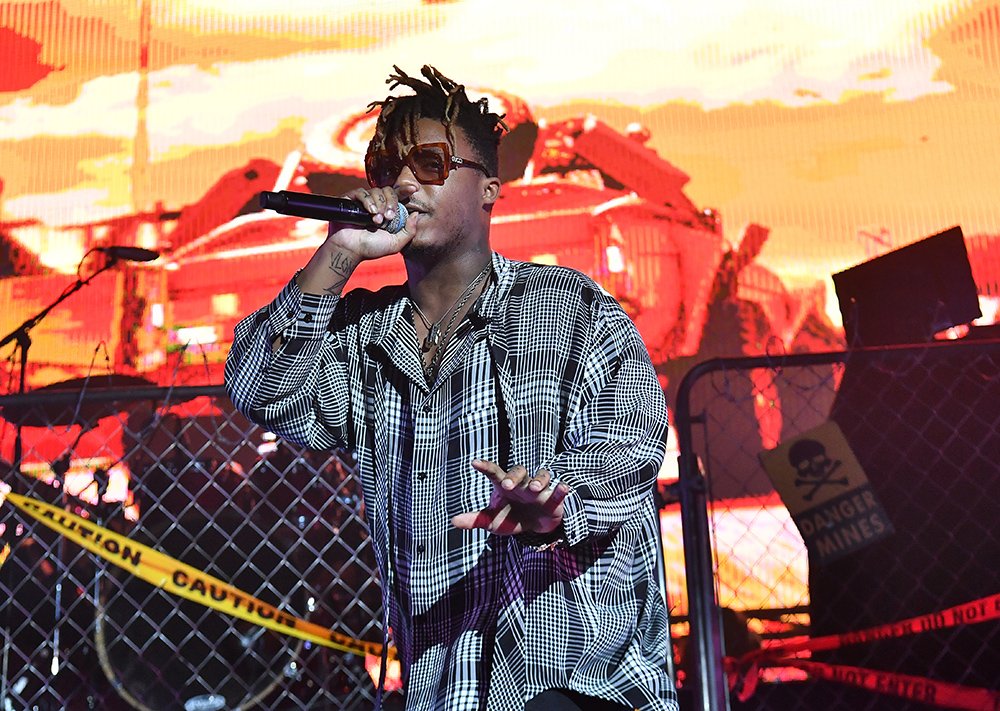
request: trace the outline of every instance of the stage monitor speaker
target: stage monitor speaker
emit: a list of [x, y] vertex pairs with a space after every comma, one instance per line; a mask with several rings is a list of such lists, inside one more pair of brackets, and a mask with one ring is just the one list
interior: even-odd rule
[[967, 324], [982, 315], [961, 228], [956, 226], [833, 275], [848, 344], [852, 346], [874, 346], [930, 342], [936, 333], [960, 324]]

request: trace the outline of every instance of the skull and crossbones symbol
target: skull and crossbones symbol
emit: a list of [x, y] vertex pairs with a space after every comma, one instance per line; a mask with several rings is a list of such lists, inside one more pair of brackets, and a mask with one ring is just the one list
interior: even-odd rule
[[809, 490], [803, 497], [805, 501], [810, 501], [821, 488], [826, 485], [835, 485], [848, 486], [848, 477], [831, 478], [843, 463], [839, 460], [834, 460], [829, 457], [823, 444], [817, 440], [809, 439], [803, 439], [794, 443], [788, 453], [788, 460], [796, 471], [797, 476], [794, 482], [795, 486], [811, 486]]

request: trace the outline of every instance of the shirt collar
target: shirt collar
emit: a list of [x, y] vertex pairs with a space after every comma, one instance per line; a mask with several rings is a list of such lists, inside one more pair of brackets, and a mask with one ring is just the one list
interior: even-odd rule
[[492, 255], [493, 275], [493, 283], [486, 290], [478, 302], [476, 309], [479, 315], [489, 323], [496, 323], [507, 300], [507, 296], [512, 289], [515, 277], [515, 271], [514, 264], [509, 259], [494, 251]]

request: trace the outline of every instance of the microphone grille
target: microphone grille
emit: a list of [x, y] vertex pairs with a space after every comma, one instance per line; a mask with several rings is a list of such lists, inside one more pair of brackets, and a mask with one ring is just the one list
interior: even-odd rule
[[389, 234], [395, 234], [404, 229], [408, 216], [408, 212], [403, 204], [398, 204], [397, 209], [397, 213], [394, 219], [383, 227]]

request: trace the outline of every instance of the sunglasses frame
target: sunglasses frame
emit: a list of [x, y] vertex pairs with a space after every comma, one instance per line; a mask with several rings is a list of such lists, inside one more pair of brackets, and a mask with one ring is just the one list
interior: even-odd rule
[[[409, 167], [415, 178], [421, 185], [443, 185], [450, 173], [452, 168], [468, 167], [478, 169], [488, 177], [492, 177], [487, 169], [480, 163], [453, 155], [448, 142], [433, 142], [412, 145], [401, 158], [395, 159], [394, 164], [398, 163], [398, 167], [390, 184], [396, 180], [404, 167]], [[442, 152], [443, 166], [440, 177], [426, 179], [422, 178], [412, 159], [416, 151], [424, 149], [438, 149]], [[371, 187], [387, 187], [378, 183], [373, 178], [375, 162], [380, 159], [385, 160], [387, 153], [376, 154], [369, 153], [365, 160], [366, 179]]]

